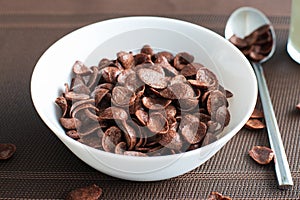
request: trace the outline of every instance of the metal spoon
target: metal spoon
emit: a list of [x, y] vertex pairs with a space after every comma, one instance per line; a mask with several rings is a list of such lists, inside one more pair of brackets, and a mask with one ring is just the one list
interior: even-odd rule
[[288, 188], [293, 185], [292, 177], [284, 148], [281, 137], [271, 100], [261, 64], [266, 61], [274, 54], [276, 45], [276, 38], [274, 29], [269, 20], [263, 13], [256, 9], [249, 7], [241, 7], [233, 12], [229, 18], [225, 28], [225, 38], [228, 39], [234, 34], [239, 37], [243, 38], [248, 35], [256, 29], [266, 24], [270, 25], [271, 32], [273, 39], [273, 44], [271, 52], [265, 58], [258, 62], [251, 61], [254, 70], [257, 78], [260, 97], [264, 112], [267, 129], [270, 145], [275, 155], [275, 169], [280, 190]]

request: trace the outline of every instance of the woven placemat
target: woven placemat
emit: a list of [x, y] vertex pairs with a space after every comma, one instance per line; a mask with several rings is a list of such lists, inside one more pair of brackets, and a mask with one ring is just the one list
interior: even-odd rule
[[[41, 120], [34, 109], [30, 95], [30, 84], [31, 74], [36, 63], [40, 56], [51, 44], [64, 35], [77, 28], [94, 22], [121, 16], [116, 14], [106, 15], [54, 15], [0, 15], [0, 71], [0, 92], [0, 143], [15, 143], [17, 147], [17, 153], [8, 161], [0, 161], [0, 198], [61, 199], [65, 197], [70, 190], [95, 183], [103, 188], [103, 194], [102, 199], [205, 199], [211, 191], [217, 191], [234, 199], [299, 199], [300, 183], [300, 161], [299, 157], [300, 147], [300, 112], [295, 109], [295, 105], [300, 101], [300, 66], [291, 60], [286, 51], [286, 44], [288, 33], [288, 17], [271, 16], [270, 18], [275, 27], [277, 35], [277, 50], [271, 60], [264, 65], [265, 73], [286, 152], [291, 169], [295, 186], [288, 190], [278, 190], [273, 164], [262, 166], [255, 163], [248, 155], [248, 150], [255, 145], [269, 145], [266, 130], [252, 131], [243, 128], [229, 143], [211, 159], [196, 169], [184, 175], [164, 181], [152, 182], [134, 182], [117, 179], [101, 173], [93, 169], [74, 156], [46, 126]], [[187, 21], [207, 27], [222, 35], [228, 16], [196, 15], [177, 15], [175, 16], [165, 16]], [[258, 99], [257, 107], [261, 110], [261, 105]]]

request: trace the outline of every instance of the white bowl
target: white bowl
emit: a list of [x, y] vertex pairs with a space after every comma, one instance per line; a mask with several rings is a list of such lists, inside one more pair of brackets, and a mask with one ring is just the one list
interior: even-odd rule
[[[226, 144], [244, 125], [254, 109], [257, 96], [257, 85], [254, 73], [250, 64], [240, 51], [221, 36], [203, 27], [190, 23], [172, 19], [156, 17], [127, 17], [99, 22], [79, 29], [65, 36], [52, 45], [41, 57], [37, 63], [32, 75], [31, 86], [31, 94], [34, 105], [39, 115], [46, 124], [71, 151], [90, 166], [106, 174], [123, 179], [139, 181], [150, 181], [168, 179], [185, 173], [198, 167], [210, 158]], [[216, 73], [223, 86], [235, 95], [229, 99], [229, 110], [231, 114], [230, 124], [223, 130], [223, 136], [213, 143], [195, 150], [179, 154], [153, 157], [139, 157], [119, 155], [95, 149], [80, 143], [67, 136], [58, 120], [61, 112], [54, 102], [64, 89], [64, 83], [70, 83], [72, 66], [77, 59], [83, 61], [89, 66], [98, 64], [100, 58], [115, 58], [118, 51], [133, 51], [141, 47], [145, 44], [149, 44], [156, 49], [168, 50], [174, 53], [184, 51], [194, 54], [195, 59], [209, 68]]]

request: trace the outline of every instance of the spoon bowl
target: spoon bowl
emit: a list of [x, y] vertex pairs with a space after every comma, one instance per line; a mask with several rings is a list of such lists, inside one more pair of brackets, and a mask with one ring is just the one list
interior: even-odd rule
[[276, 47], [276, 35], [273, 27], [269, 19], [260, 11], [254, 8], [250, 7], [241, 7], [234, 11], [229, 18], [226, 24], [225, 31], [225, 38], [228, 39], [232, 36], [235, 35], [239, 37], [239, 38], [243, 38], [251, 33], [258, 28], [266, 24], [268, 24], [270, 29], [273, 40], [273, 44], [272, 49], [268, 55], [263, 59], [258, 62], [262, 63], [266, 61], [272, 57], [275, 51]]
[[280, 189], [284, 189], [288, 188], [293, 185], [291, 174], [287, 160], [283, 144], [274, 111], [268, 89], [267, 85], [261, 64], [271, 58], [275, 51], [276, 45], [276, 38], [274, 29], [269, 20], [262, 12], [254, 8], [248, 7], [241, 7], [233, 12], [229, 18], [225, 28], [225, 38], [229, 40], [233, 35], [234, 35], [240, 38], [244, 38], [252, 33], [260, 27], [264, 25], [268, 24], [271, 34], [273, 43], [271, 51], [262, 59], [258, 61], [252, 61], [250, 60], [257, 78], [258, 87], [261, 101], [264, 112], [265, 120], [267, 128], [268, 135], [271, 148], [274, 152], [275, 156], [275, 169], [277, 177], [278, 183]]

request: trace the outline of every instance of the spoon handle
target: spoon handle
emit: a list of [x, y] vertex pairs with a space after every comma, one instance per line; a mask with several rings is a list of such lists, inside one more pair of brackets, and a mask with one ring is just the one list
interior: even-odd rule
[[280, 190], [281, 189], [285, 189], [293, 185], [293, 182], [289, 166], [284, 148], [281, 137], [277, 122], [273, 108], [267, 85], [266, 81], [264, 76], [263, 69], [260, 63], [254, 63], [253, 61], [252, 65], [254, 69], [257, 78], [260, 97], [265, 117], [266, 124], [270, 145], [275, 155], [274, 161], [275, 165], [275, 169]]

